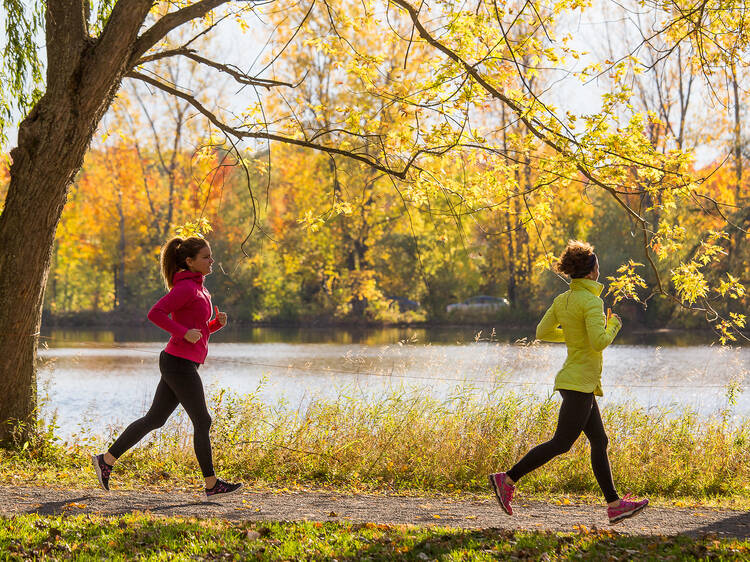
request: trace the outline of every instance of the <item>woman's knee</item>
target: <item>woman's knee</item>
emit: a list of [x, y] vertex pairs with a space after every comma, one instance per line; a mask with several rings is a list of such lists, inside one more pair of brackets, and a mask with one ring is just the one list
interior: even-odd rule
[[210, 429], [212, 422], [212, 418], [207, 411], [194, 417], [192, 421], [196, 430], [201, 431], [207, 431]]
[[151, 431], [158, 429], [165, 425], [168, 417], [156, 415], [148, 415], [148, 414], [141, 419], [141, 420], [147, 428]]
[[609, 442], [608, 438], [606, 434], [602, 434], [602, 435], [594, 437], [593, 439], [589, 439], [592, 450], [606, 450]]
[[553, 449], [556, 455], [560, 455], [568, 452], [572, 447], [576, 440], [564, 439], [552, 439], [549, 443]]

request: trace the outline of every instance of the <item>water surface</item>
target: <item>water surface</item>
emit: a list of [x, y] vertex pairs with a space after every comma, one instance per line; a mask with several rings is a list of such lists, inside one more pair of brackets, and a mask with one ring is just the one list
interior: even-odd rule
[[[554, 377], [565, 357], [564, 345], [517, 342], [518, 334], [477, 333], [466, 329], [417, 330], [391, 329], [361, 331], [252, 328], [248, 330], [228, 330], [212, 337], [208, 359], [200, 371], [209, 393], [224, 389], [240, 394], [255, 392], [268, 404], [284, 403], [291, 408], [302, 408], [314, 398], [332, 398], [343, 394], [353, 399], [376, 398], [395, 389], [413, 389], [443, 399], [460, 389], [481, 396], [500, 385], [503, 392], [550, 396]], [[132, 331], [47, 331], [40, 352], [39, 383], [46, 400], [43, 413], [57, 412], [61, 435], [67, 438], [84, 428], [104, 433], [106, 427], [121, 426], [146, 412], [159, 379], [157, 360], [167, 338], [162, 331], [147, 329]], [[730, 383], [745, 388], [750, 360], [749, 348], [722, 348], [701, 343], [695, 334], [636, 334], [620, 338], [604, 352], [603, 384], [605, 393], [602, 405], [634, 401], [638, 406], [679, 410], [687, 407], [707, 416], [727, 406], [727, 387]], [[750, 392], [739, 393], [733, 413], [742, 416], [750, 414]]]

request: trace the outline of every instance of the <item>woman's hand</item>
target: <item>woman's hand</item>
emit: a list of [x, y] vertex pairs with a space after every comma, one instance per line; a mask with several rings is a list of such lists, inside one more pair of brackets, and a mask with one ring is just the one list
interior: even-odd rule
[[622, 326], [622, 323], [621, 318], [617, 314], [612, 312], [611, 308], [607, 308], [606, 319], [606, 320], [608, 324], [611, 318], [616, 318], [616, 319]]
[[224, 312], [220, 312], [218, 308], [218, 306], [214, 306], [215, 314], [217, 320], [222, 327], [226, 325], [227, 323], [227, 314]]
[[184, 337], [189, 343], [194, 344], [201, 339], [202, 335], [201, 331], [197, 329], [190, 329], [185, 333]]

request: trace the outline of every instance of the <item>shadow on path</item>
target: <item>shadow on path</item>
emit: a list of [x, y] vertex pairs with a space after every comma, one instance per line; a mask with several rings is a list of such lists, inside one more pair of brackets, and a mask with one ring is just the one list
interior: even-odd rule
[[75, 498], [67, 498], [61, 501], [49, 501], [35, 506], [27, 510], [26, 513], [34, 513], [42, 515], [57, 515], [69, 513], [69, 509], [66, 508], [71, 504], [77, 504], [84, 501], [92, 499], [95, 496], [87, 495], [86, 495]]
[[252, 490], [217, 501], [205, 499], [198, 494], [183, 491], [170, 493], [124, 490], [109, 494], [95, 490], [78, 490], [0, 485], [0, 516], [9, 516], [15, 513], [50, 515], [89, 513], [118, 516], [127, 513], [148, 511], [159, 515], [206, 518], [213, 517], [236, 521], [260, 521], [303, 520], [323, 522], [334, 520], [351, 523], [408, 524], [423, 526], [448, 526], [465, 530], [496, 529], [578, 533], [582, 529], [610, 529], [620, 535], [647, 536], [736, 537], [742, 539], [750, 538], [750, 512], [696, 507], [650, 507], [637, 517], [610, 528], [601, 507], [584, 503], [562, 506], [536, 500], [519, 503], [518, 513], [511, 518], [500, 513], [495, 502], [488, 499], [474, 499], [331, 494], [327, 492], [306, 492], [280, 493], [276, 491]]
[[149, 507], [148, 510], [152, 512], [168, 511], [174, 509], [196, 507], [200, 506], [209, 507], [209, 506], [214, 507], [218, 506], [221, 507], [221, 505], [216, 502], [212, 501], [196, 501], [194, 502], [178, 503], [161, 505], [156, 507]]
[[697, 529], [693, 532], [688, 534], [715, 534], [721, 536], [731, 536], [741, 538], [746, 538], [750, 537], [750, 512], [740, 512], [728, 517], [711, 523]]

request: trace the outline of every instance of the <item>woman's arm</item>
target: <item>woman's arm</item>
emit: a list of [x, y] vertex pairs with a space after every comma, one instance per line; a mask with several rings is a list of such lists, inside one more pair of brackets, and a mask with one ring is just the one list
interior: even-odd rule
[[188, 301], [192, 295], [189, 289], [181, 284], [171, 289], [167, 294], [154, 304], [148, 313], [147, 317], [152, 323], [177, 337], [184, 337], [188, 331], [188, 327], [184, 326], [170, 318], [170, 314], [184, 306]]
[[609, 322], [605, 322], [605, 318], [603, 310], [603, 302], [597, 298], [586, 303], [584, 310], [584, 316], [589, 342], [592, 348], [597, 351], [601, 351], [611, 343], [621, 328], [621, 322], [617, 314], [610, 317]]
[[546, 312], [536, 328], [536, 339], [551, 342], [565, 342], [564, 334], [554, 311], [554, 303]]
[[213, 319], [209, 322], [208, 327], [211, 334], [219, 330], [225, 326], [227, 322], [227, 316], [225, 312], [219, 312], [218, 306], [214, 306], [215, 315]]

